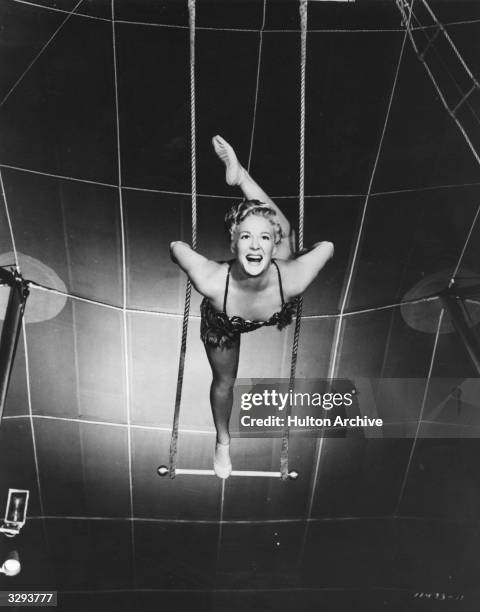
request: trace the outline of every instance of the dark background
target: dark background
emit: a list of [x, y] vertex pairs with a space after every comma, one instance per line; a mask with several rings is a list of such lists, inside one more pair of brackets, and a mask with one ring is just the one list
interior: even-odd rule
[[[362, 383], [370, 407], [378, 414], [412, 415], [407, 424], [373, 439], [292, 439], [290, 464], [301, 473], [298, 482], [281, 483], [275, 479], [179, 476], [173, 481], [158, 478], [155, 468], [168, 460], [186, 279], [169, 259], [168, 246], [173, 239], [191, 240], [190, 91], [188, 4], [180, 0], [114, 0], [85, 0], [76, 8], [73, 0], [2, 1], [0, 8], [0, 167], [3, 186], [0, 227], [2, 264], [27, 255], [54, 270], [70, 294], [61, 312], [47, 321], [27, 322], [41, 292], [45, 302], [59, 298], [33, 287], [0, 433], [0, 506], [10, 487], [30, 489], [29, 520], [13, 542], [1, 539], [1, 552], [17, 546], [24, 566], [18, 578], [0, 578], [0, 589], [58, 589], [61, 610], [156, 610], [167, 604], [174, 610], [478, 610], [480, 446], [475, 436], [478, 378], [462, 346], [436, 301], [426, 309], [397, 306], [408, 292], [435, 275], [445, 287], [454, 271], [467, 281], [479, 274], [479, 223], [474, 223], [480, 200], [480, 168], [406, 38], [394, 0], [358, 0], [354, 3], [310, 1], [308, 9], [305, 178], [305, 245], [327, 239], [335, 243], [335, 255], [305, 295], [297, 376], [324, 377], [330, 373]], [[197, 0], [195, 53], [198, 217], [198, 250], [215, 260], [229, 256], [222, 216], [240, 194], [224, 184], [223, 168], [212, 151], [210, 139], [217, 132], [232, 143], [245, 166], [298, 227], [300, 52], [298, 3], [292, 0]], [[180, 427], [179, 467], [211, 468], [214, 437], [208, 399], [210, 372], [199, 337], [199, 295], [193, 296]], [[292, 328], [280, 333], [271, 327], [243, 337], [239, 377], [289, 377]], [[473, 73], [479, 76], [480, 4], [473, 0], [430, 1]], [[441, 35], [426, 55], [450, 106], [454, 107], [472, 83]], [[279, 439], [235, 439], [231, 448], [235, 470], [278, 470]], [[458, 113], [474, 145], [479, 142], [480, 94], [476, 90]], [[417, 0], [414, 40], [423, 48], [435, 29]], [[414, 597], [415, 593], [444, 593], [445, 601]], [[462, 391], [460, 413], [454, 390]], [[429, 293], [422, 284], [415, 297]]]

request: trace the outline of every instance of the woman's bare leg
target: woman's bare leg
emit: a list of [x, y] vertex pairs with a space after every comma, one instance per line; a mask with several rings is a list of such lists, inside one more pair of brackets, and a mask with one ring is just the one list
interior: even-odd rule
[[214, 468], [218, 476], [222, 478], [227, 478], [232, 469], [229, 452], [230, 437], [229, 424], [233, 401], [233, 389], [238, 369], [240, 342], [240, 338], [231, 348], [218, 348], [206, 346], [207, 355], [212, 371], [213, 377], [210, 392], [210, 399], [213, 417], [217, 433], [217, 442], [215, 450]]
[[212, 140], [213, 145], [216, 153], [225, 165], [226, 169], [226, 183], [233, 186], [238, 186], [241, 190], [245, 198], [249, 200], [258, 200], [273, 209], [276, 213], [284, 235], [290, 235], [290, 224], [282, 212], [269, 196], [265, 192], [254, 180], [240, 163], [232, 147], [221, 137], [217, 135]]
[[240, 187], [245, 198], [249, 200], [258, 200], [269, 205], [275, 205], [271, 199], [259, 185], [254, 180], [240, 163], [232, 147], [224, 139], [219, 136], [215, 136], [212, 141], [217, 154], [224, 163], [226, 167], [226, 181], [228, 185]]

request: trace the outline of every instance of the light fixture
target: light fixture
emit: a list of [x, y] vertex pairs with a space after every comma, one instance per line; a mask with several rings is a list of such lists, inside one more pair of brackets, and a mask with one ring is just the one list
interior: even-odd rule
[[16, 575], [21, 571], [21, 566], [18, 552], [15, 550], [10, 552], [8, 556], [5, 560], [3, 564], [0, 568], [0, 572], [4, 573], [7, 576], [11, 577]]
[[9, 489], [4, 521], [0, 528], [0, 532], [2, 532], [9, 537], [13, 537], [18, 534], [25, 523], [29, 496], [29, 490]]

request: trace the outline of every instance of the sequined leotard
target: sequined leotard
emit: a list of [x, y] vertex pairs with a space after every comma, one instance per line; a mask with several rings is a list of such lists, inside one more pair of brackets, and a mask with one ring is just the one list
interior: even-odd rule
[[285, 302], [280, 271], [276, 261], [272, 260], [277, 270], [282, 307], [280, 311], [275, 313], [266, 321], [250, 321], [238, 316], [227, 317], [226, 306], [232, 262], [229, 262], [224, 294], [223, 311], [217, 311], [213, 306], [208, 298], [204, 298], [201, 304], [201, 339], [205, 345], [221, 348], [231, 348], [238, 340], [241, 333], [250, 332], [265, 326], [277, 326], [278, 329], [282, 329], [292, 322], [292, 317], [296, 310], [297, 301]]

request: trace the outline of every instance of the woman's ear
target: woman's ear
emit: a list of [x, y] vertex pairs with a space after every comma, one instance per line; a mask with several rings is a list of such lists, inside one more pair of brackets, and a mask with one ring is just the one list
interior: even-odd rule
[[235, 255], [236, 254], [236, 250], [234, 241], [232, 239], [230, 243], [230, 248], [231, 252]]

